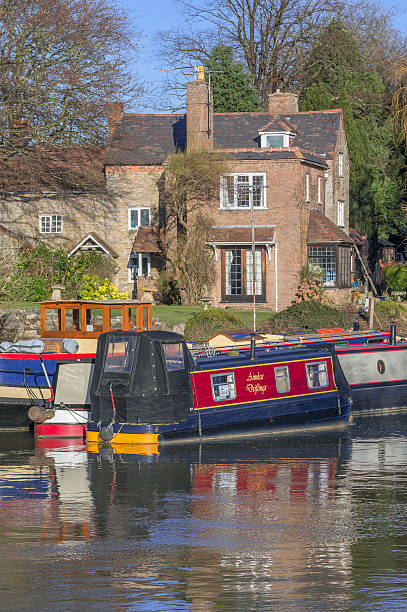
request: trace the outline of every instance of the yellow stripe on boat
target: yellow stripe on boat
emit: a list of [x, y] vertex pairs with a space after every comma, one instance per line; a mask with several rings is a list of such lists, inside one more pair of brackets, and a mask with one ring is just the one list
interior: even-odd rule
[[[158, 444], [128, 444], [124, 443], [119, 444], [109, 443], [109, 445], [113, 450], [114, 453], [121, 454], [152, 455], [159, 455]], [[101, 444], [93, 442], [87, 442], [87, 451], [91, 453], [98, 454], [103, 447]]]
[[[116, 444], [132, 444], [147, 445], [158, 444], [158, 438], [159, 434], [153, 433], [138, 434], [134, 433], [125, 433], [121, 432], [114, 435], [112, 439], [109, 443], [112, 446]], [[88, 430], [86, 436], [87, 434], [87, 442], [103, 443], [103, 440], [99, 436], [99, 432], [91, 431]]]

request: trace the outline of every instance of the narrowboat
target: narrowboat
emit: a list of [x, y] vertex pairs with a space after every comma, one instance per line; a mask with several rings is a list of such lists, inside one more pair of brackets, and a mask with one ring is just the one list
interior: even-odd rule
[[151, 304], [135, 300], [118, 301], [98, 300], [93, 301], [60, 300], [41, 302], [41, 338], [14, 343], [0, 343], [0, 429], [29, 428], [34, 420], [34, 433], [39, 436], [84, 436], [90, 405], [90, 382], [92, 377], [98, 336], [110, 330], [134, 330], [139, 331], [151, 329]]
[[91, 388], [91, 416], [87, 431], [87, 442], [100, 442], [148, 444], [167, 444], [185, 442], [210, 441], [264, 436], [296, 430], [321, 429], [347, 425], [351, 403], [350, 390], [334, 351], [326, 348], [256, 349], [254, 341], [249, 354], [220, 356], [194, 361], [184, 338], [175, 332], [109, 332], [99, 337], [94, 371]]
[[407, 409], [407, 341], [396, 341], [394, 335], [394, 343], [374, 343], [366, 345], [339, 345], [334, 347], [343, 371], [351, 389], [352, 399], [352, 413], [378, 413], [403, 411]]

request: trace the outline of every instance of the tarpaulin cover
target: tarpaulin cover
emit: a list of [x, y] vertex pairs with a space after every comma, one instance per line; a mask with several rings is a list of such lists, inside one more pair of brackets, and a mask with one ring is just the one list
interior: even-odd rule
[[112, 420], [113, 410], [110, 389], [112, 390], [116, 410], [115, 422], [160, 424], [184, 421], [193, 404], [189, 373], [195, 366], [183, 336], [171, 332], [153, 331], [151, 332], [109, 332], [101, 335], [98, 340], [95, 368], [91, 389], [91, 420], [106, 422]]

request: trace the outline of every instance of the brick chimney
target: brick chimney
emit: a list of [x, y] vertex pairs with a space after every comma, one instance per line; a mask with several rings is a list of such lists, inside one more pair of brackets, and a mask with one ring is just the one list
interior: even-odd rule
[[109, 135], [109, 139], [111, 139], [117, 125], [121, 120], [123, 115], [124, 107], [124, 102], [108, 102], [108, 121]]
[[205, 80], [203, 66], [199, 66], [197, 70], [197, 79], [187, 84], [187, 152], [192, 152], [203, 151], [208, 152], [213, 150], [213, 104], [212, 91], [210, 86]]
[[273, 115], [287, 114], [296, 113], [298, 112], [298, 97], [296, 94], [288, 92], [280, 92], [278, 89], [275, 93], [269, 94], [268, 99], [268, 112]]

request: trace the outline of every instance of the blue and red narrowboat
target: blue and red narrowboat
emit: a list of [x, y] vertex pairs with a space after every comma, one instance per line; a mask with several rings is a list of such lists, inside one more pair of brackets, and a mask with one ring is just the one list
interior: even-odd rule
[[103, 334], [99, 337], [91, 392], [91, 419], [88, 424], [87, 437], [88, 442], [100, 442], [148, 444], [162, 444], [245, 438], [299, 430], [330, 428], [348, 423], [351, 402], [350, 390], [335, 353], [328, 348], [256, 349], [254, 344], [250, 353], [236, 356], [220, 356], [194, 361], [183, 337], [179, 334], [158, 331], [137, 333], [115, 332]]

